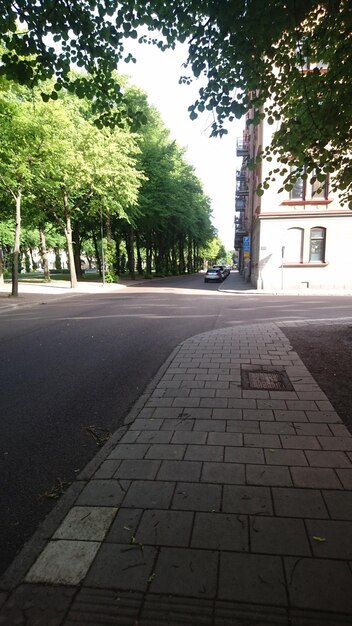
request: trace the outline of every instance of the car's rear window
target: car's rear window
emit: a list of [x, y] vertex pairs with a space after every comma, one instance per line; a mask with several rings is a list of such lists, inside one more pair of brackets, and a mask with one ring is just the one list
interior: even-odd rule
[[210, 273], [214, 273], [214, 274], [218, 273], [218, 270], [214, 269], [209, 269], [207, 273], [209, 274]]

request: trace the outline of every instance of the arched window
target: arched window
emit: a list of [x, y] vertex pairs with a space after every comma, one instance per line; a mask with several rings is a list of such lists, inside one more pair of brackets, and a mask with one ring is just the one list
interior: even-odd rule
[[291, 228], [287, 230], [286, 237], [284, 255], [284, 262], [290, 262], [301, 263], [303, 256], [303, 228]]
[[325, 249], [326, 233], [326, 229], [322, 227], [313, 227], [310, 232], [310, 255], [309, 260], [312, 262], [325, 262]]

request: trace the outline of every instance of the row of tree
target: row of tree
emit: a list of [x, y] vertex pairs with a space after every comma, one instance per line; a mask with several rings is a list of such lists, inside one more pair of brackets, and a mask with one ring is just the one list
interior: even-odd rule
[[[102, 270], [101, 240], [103, 231], [106, 242], [105, 257], [108, 280], [112, 280], [125, 269], [125, 257], [132, 278], [135, 271], [149, 275], [154, 271], [160, 274], [192, 272], [199, 269], [207, 247], [216, 236], [211, 220], [210, 204], [193, 169], [186, 161], [184, 151], [171, 139], [156, 110], [149, 106], [144, 93], [125, 84], [124, 102], [114, 107], [117, 123], [112, 128], [102, 125], [96, 115], [94, 102], [63, 90], [55, 91], [56, 97], [52, 97], [53, 85], [50, 81], [31, 89], [2, 78], [0, 84], [0, 241], [4, 255], [0, 255], [0, 276], [3, 270], [1, 258], [7, 255], [12, 261], [12, 295], [18, 295], [18, 268], [21, 249], [32, 250], [39, 232], [39, 245], [45, 277], [49, 279], [47, 247], [60, 247], [64, 234], [72, 285], [76, 286], [81, 269], [82, 250], [91, 252]], [[29, 245], [21, 237], [21, 226]], [[9, 241], [11, 231], [14, 237], [12, 247]], [[124, 78], [116, 77], [120, 86]]]
[[[225, 134], [227, 121], [238, 118], [254, 108], [256, 113], [249, 122], [257, 125], [264, 115], [276, 128], [270, 149], [256, 157], [271, 159], [273, 154], [280, 164], [278, 171], [273, 171], [265, 183], [264, 188], [278, 175], [283, 177], [283, 185], [293, 186], [299, 171], [303, 169], [321, 182], [333, 171], [332, 185], [352, 209], [351, 117], [352, 113], [351, 80], [352, 45], [351, 41], [352, 13], [350, 0], [200, 0], [148, 0], [91, 0], [84, 2], [18, 0], [14, 3], [0, 0], [0, 39], [6, 50], [0, 65], [0, 73], [21, 84], [34, 85], [46, 78], [55, 78], [52, 96], [63, 87], [79, 95], [94, 95], [95, 109], [102, 123], [111, 124], [116, 120], [110, 106], [111, 100], [123, 102], [123, 92], [111, 77], [120, 59], [131, 60], [128, 45], [129, 38], [153, 42], [162, 49], [184, 42], [188, 48], [187, 67], [181, 80], [189, 82], [192, 76], [205, 76], [205, 85], [200, 89], [198, 98], [190, 107], [190, 117], [194, 118], [205, 109], [213, 112], [212, 134]], [[73, 62], [86, 72], [77, 78], [69, 74]]]

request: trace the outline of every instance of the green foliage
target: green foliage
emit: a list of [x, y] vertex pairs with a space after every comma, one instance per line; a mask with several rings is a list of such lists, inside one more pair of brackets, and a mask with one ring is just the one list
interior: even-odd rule
[[[270, 124], [278, 125], [270, 151], [283, 163], [278, 173], [284, 176], [284, 184], [294, 182], [290, 173], [284, 173], [287, 154], [311, 174], [317, 170], [322, 177], [332, 170], [336, 175], [334, 185], [345, 191], [344, 197], [351, 202], [352, 172], [350, 151], [352, 106], [350, 71], [352, 63], [352, 47], [351, 43], [352, 13], [349, 0], [251, 0], [231, 0], [219, 2], [199, 0], [172, 0], [168, 2], [133, 0], [85, 0], [79, 3], [60, 0], [41, 2], [22, 0], [12, 3], [0, 0], [0, 43], [2, 50], [0, 74], [22, 85], [39, 85], [44, 80], [53, 79], [51, 87], [43, 90], [43, 98], [49, 103], [58, 102], [63, 89], [92, 102], [92, 111], [98, 124], [125, 124], [128, 117], [136, 129], [145, 119], [143, 109], [131, 107], [125, 92], [123, 81], [114, 79], [114, 71], [120, 59], [135, 61], [128, 51], [128, 38], [155, 43], [161, 49], [174, 47], [177, 41], [188, 42], [188, 65], [181, 82], [189, 83], [192, 76], [206, 75], [207, 84], [200, 89], [198, 100], [189, 107], [192, 120], [204, 110], [212, 110], [214, 117], [211, 133], [220, 135], [226, 132], [226, 123], [240, 117], [254, 106], [256, 113], [251, 122], [257, 124], [265, 114]], [[324, 63], [324, 72], [312, 64], [310, 72], [305, 71], [307, 58], [312, 63]], [[86, 71], [81, 76], [70, 73], [72, 63]], [[139, 26], [147, 26], [150, 35], [138, 35]], [[57, 46], [50, 43], [49, 33]]]

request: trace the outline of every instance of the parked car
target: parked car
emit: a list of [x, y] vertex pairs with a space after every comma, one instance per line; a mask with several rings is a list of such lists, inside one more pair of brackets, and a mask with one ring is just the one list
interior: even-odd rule
[[225, 266], [221, 265], [213, 265], [213, 269], [219, 270], [221, 273], [224, 279], [228, 276], [229, 272], [227, 270]]
[[208, 269], [206, 273], [205, 272], [204, 281], [205, 283], [210, 282], [221, 282], [224, 278], [222, 273], [219, 269], [211, 268], [213, 269]]

